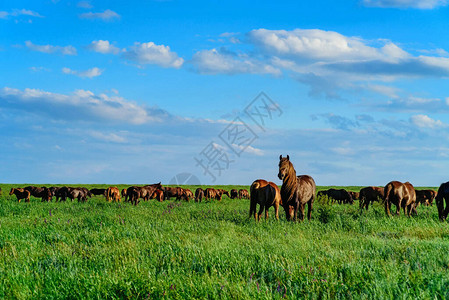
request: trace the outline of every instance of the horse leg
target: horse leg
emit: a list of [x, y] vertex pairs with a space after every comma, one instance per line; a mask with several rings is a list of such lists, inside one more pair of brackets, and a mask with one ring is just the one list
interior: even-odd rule
[[400, 214], [401, 202], [403, 201], [399, 200], [397, 203], [396, 215], [399, 215]]
[[263, 206], [265, 205], [260, 204], [260, 206], [259, 211], [257, 215], [258, 215], [257, 220], [258, 221], [260, 221], [260, 219], [265, 207]]
[[[256, 209], [256, 205], [255, 201], [251, 201], [250, 204], [249, 218], [250, 218], [254, 215], [255, 217]], [[257, 221], [257, 218], [256, 219]]]
[[366, 200], [365, 202], [365, 206], [366, 210], [368, 210], [370, 202], [370, 200]]
[[385, 211], [387, 216], [390, 216], [391, 204], [392, 203], [388, 200], [386, 201], [385, 202]]
[[313, 204], [313, 198], [307, 203], [308, 207], [308, 215], [307, 217], [310, 222], [311, 219], [312, 210]]
[[445, 198], [446, 206], [443, 213], [443, 219], [445, 220], [447, 217], [449, 213], [449, 198]]
[[299, 206], [299, 210], [300, 216], [299, 214], [300, 220], [301, 221], [305, 220], [304, 219], [304, 213], [305, 203], [300, 203]]
[[279, 208], [279, 203], [276, 203], [274, 206], [275, 211], [275, 215], [277, 222], [279, 219], [279, 214], [278, 216]]

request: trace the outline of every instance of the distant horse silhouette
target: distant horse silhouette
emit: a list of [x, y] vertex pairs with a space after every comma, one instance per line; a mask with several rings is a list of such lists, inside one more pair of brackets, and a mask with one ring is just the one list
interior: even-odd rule
[[382, 187], [370, 186], [369, 187], [365, 187], [360, 190], [359, 197], [359, 208], [361, 209], [366, 208], [364, 209], [368, 210], [370, 203], [379, 202], [379, 198], [382, 202], [384, 198], [384, 188]]
[[441, 184], [438, 190], [437, 195], [435, 199], [438, 211], [439, 219], [443, 222], [447, 217], [449, 213], [449, 182], [447, 182]]
[[[270, 207], [274, 205], [276, 219], [279, 220], [279, 216], [278, 212], [279, 210], [279, 206], [282, 202], [279, 188], [275, 183], [260, 179], [253, 182], [250, 188], [250, 213], [249, 211], [250, 218], [253, 214], [257, 222], [259, 221], [262, 214], [265, 208], [265, 219], [268, 219], [268, 212]], [[258, 214], [256, 212], [256, 207], [258, 203], [260, 207]]]
[[201, 188], [197, 188], [195, 192], [195, 202], [201, 202], [205, 197], [205, 193], [203, 189]]
[[25, 199], [26, 202], [30, 202], [30, 193], [29, 191], [22, 188], [12, 188], [10, 191], [9, 195], [13, 195], [14, 194], [16, 196], [19, 203], [23, 199]]
[[298, 213], [298, 209], [300, 214], [299, 217], [301, 221], [304, 219], [304, 209], [306, 203], [308, 206], [308, 220], [310, 220], [316, 192], [316, 185], [312, 177], [308, 175], [304, 175], [296, 176], [296, 172], [292, 164], [289, 159], [289, 155], [283, 158], [280, 154], [279, 171], [278, 176], [283, 182], [281, 189], [281, 194], [283, 206], [286, 214], [287, 220], [292, 220], [297, 221]]

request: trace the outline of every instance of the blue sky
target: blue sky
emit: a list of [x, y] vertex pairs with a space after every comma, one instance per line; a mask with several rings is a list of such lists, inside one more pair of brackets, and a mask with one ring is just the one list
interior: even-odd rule
[[[449, 41], [447, 37], [449, 1], [437, 0], [285, 1], [95, 1], [14, 1], [0, 2], [0, 130], [2, 137], [0, 148], [0, 183], [167, 183], [179, 173], [192, 173], [204, 184], [249, 184], [260, 177], [280, 183], [276, 176], [279, 154], [289, 155], [299, 174], [311, 174], [319, 185], [383, 185], [392, 180], [410, 181], [417, 186], [436, 186], [447, 180], [449, 123]], [[247, 105], [269, 103], [272, 114], [260, 128], [245, 112]], [[241, 136], [232, 136], [233, 129], [243, 132]], [[262, 91], [267, 95], [252, 102]]]

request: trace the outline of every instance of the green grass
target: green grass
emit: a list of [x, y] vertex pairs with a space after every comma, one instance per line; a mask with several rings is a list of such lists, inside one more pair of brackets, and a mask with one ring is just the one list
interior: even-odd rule
[[168, 201], [160, 203], [153, 200], [140, 203], [136, 208], [127, 203], [107, 203], [103, 197], [94, 197], [87, 202], [43, 203], [33, 197], [30, 203], [17, 203], [12, 196], [7, 195], [10, 185], [0, 185], [3, 191], [0, 201], [0, 298], [36, 299], [43, 298], [102, 298], [178, 299], [191, 298], [279, 299], [285, 297], [292, 299], [302, 298], [411, 299], [449, 299], [449, 226], [438, 221], [436, 207], [419, 207], [417, 217], [386, 217], [382, 207], [376, 203], [369, 211], [360, 213], [357, 205], [328, 205], [316, 203], [310, 222], [296, 223], [287, 222], [281, 207], [279, 223], [274, 220], [274, 209], [270, 209], [270, 219], [257, 224], [248, 217], [249, 201], [224, 198], [221, 202], [205, 202], [201, 203]]

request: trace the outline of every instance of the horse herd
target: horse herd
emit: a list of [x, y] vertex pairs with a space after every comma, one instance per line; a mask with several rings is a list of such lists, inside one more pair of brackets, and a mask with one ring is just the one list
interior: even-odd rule
[[[274, 183], [259, 179], [253, 182], [251, 186], [250, 211], [250, 218], [253, 214], [256, 221], [260, 220], [262, 214], [265, 209], [265, 218], [268, 218], [268, 209], [274, 205], [276, 219], [279, 219], [278, 212], [280, 205], [284, 208], [287, 220], [303, 220], [304, 216], [305, 204], [308, 207], [307, 216], [310, 221], [314, 201], [316, 197], [316, 186], [313, 178], [307, 175], [301, 175], [297, 176], [293, 165], [290, 161], [289, 156], [285, 157], [280, 156], [278, 178], [283, 181], [281, 189]], [[368, 209], [370, 203], [377, 201], [383, 201], [386, 214], [390, 216], [391, 204], [396, 206], [396, 215], [399, 215], [401, 207], [406, 215], [417, 214], [416, 209], [421, 203], [425, 205], [432, 205], [435, 198], [440, 220], [445, 220], [449, 213], [449, 182], [444, 183], [439, 187], [438, 192], [431, 190], [415, 190], [412, 184], [408, 182], [391, 181], [384, 188], [378, 187], [366, 187], [361, 189], [360, 192], [352, 192], [341, 189], [332, 189], [318, 192], [317, 197], [327, 197], [339, 203], [346, 203], [353, 204], [355, 199], [359, 199], [360, 208]], [[258, 203], [261, 208], [256, 213], [256, 207]]]
[[[84, 202], [94, 195], [104, 195], [109, 202], [114, 201], [119, 202], [123, 197], [125, 202], [130, 202], [136, 206], [142, 198], [145, 202], [152, 198], [161, 201], [172, 198], [189, 201], [193, 199], [197, 202], [204, 200], [221, 200], [223, 195], [227, 195], [230, 199], [250, 199], [250, 217], [254, 217], [258, 221], [265, 209], [265, 218], [268, 218], [269, 207], [274, 206], [276, 219], [279, 219], [279, 206], [283, 207], [287, 220], [303, 220], [306, 204], [308, 208], [307, 219], [311, 219], [313, 204], [316, 197], [326, 197], [343, 204], [347, 203], [353, 204], [355, 199], [359, 199], [359, 205], [361, 209], [368, 209], [369, 205], [376, 201], [383, 201], [387, 215], [391, 215], [391, 204], [396, 206], [396, 215], [399, 215], [401, 207], [408, 216], [417, 213], [417, 208], [420, 204], [427, 205], [432, 205], [435, 198], [440, 220], [445, 220], [449, 213], [449, 182], [441, 184], [437, 192], [433, 190], [415, 190], [412, 184], [408, 182], [391, 181], [383, 188], [374, 186], [362, 188], [359, 192], [347, 191], [343, 189], [330, 189], [316, 193], [316, 185], [314, 179], [308, 175], [297, 175], [294, 167], [288, 156], [284, 157], [280, 156], [278, 178], [283, 182], [280, 189], [275, 183], [260, 179], [254, 181], [250, 187], [250, 193], [244, 189], [227, 191], [223, 189], [207, 188], [197, 188], [194, 195], [191, 190], [179, 187], [163, 187], [160, 183], [142, 186], [133, 186], [120, 190], [116, 187], [88, 189], [84, 187], [42, 187], [28, 186], [24, 188], [12, 188], [9, 194], [16, 196], [19, 202], [23, 199], [29, 203], [31, 196], [40, 198], [44, 201], [51, 201], [54, 196], [57, 201], [66, 201], [67, 198]], [[259, 203], [259, 212], [255, 211]]]
[[130, 202], [136, 206], [141, 200], [147, 201], [150, 199], [155, 199], [161, 202], [172, 198], [189, 201], [193, 198], [197, 203], [206, 200], [222, 200], [222, 196], [225, 195], [232, 199], [249, 199], [249, 194], [247, 190], [243, 189], [238, 190], [234, 189], [227, 191], [223, 189], [207, 188], [197, 188], [194, 196], [192, 190], [179, 187], [163, 187], [160, 183], [142, 186], [133, 186], [125, 188], [120, 191], [117, 187], [99, 188], [88, 189], [84, 187], [70, 187], [66, 186], [60, 187], [44, 187], [28, 186], [24, 188], [11, 188], [9, 195], [15, 195], [19, 203], [23, 198], [26, 202], [30, 202], [30, 196], [42, 199], [42, 202], [47, 201], [51, 201], [54, 196], [56, 202], [76, 199], [80, 202], [85, 202], [89, 198], [93, 196], [104, 196], [109, 202], [113, 201], [118, 202], [123, 198], [125, 202]]

